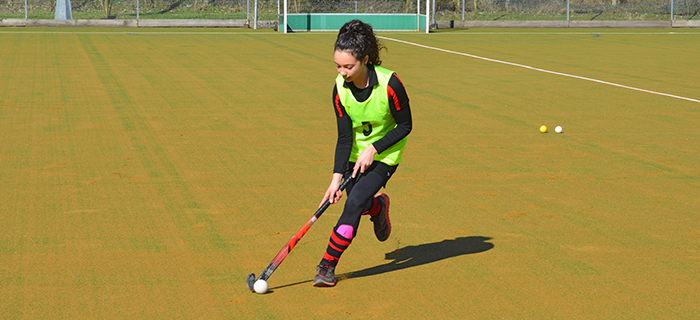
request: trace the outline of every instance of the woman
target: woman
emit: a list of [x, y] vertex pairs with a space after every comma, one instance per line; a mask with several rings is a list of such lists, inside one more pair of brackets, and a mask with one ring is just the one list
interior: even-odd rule
[[356, 235], [361, 215], [369, 215], [374, 224], [374, 231], [378, 241], [385, 241], [391, 233], [391, 225], [389, 217], [389, 197], [385, 194], [376, 194], [392, 176], [401, 160], [407, 136], [413, 128], [408, 96], [399, 78], [390, 70], [380, 67], [379, 51], [384, 47], [379, 44], [371, 26], [358, 20], [351, 20], [340, 29], [335, 45], [334, 59], [338, 73], [333, 91], [333, 106], [336, 114], [338, 137], [335, 153], [335, 162], [332, 180], [321, 202], [328, 200], [333, 204], [338, 202], [343, 195], [339, 189], [342, 179], [353, 179], [346, 188], [347, 198], [343, 212], [333, 230], [326, 252], [317, 269], [313, 286], [332, 286], [336, 285], [335, 268], [342, 254], [348, 247]]

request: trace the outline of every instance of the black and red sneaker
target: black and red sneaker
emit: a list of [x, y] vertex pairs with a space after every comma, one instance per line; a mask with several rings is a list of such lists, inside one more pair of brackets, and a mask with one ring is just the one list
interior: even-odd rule
[[376, 236], [379, 241], [384, 241], [388, 239], [390, 235], [391, 231], [391, 224], [389, 216], [389, 211], [390, 201], [388, 195], [381, 193], [374, 198], [379, 201], [380, 205], [380, 212], [376, 215], [371, 217], [370, 219], [374, 224], [374, 231]]
[[336, 285], [337, 281], [335, 277], [334, 271], [335, 267], [323, 259], [317, 267], [317, 273], [315, 277], [314, 276], [314, 281], [313, 286], [318, 287], [331, 287]]

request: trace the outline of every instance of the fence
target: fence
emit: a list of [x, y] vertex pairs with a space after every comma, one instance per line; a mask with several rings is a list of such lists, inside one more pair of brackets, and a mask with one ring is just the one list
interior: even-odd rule
[[640, 21], [686, 19], [700, 19], [700, 0], [560, 0], [458, 0], [462, 3], [438, 1], [435, 17], [438, 20], [573, 20], [624, 21], [635, 20]]
[[[439, 0], [434, 3], [432, 10], [436, 20], [599, 20], [637, 20], [642, 21], [679, 19], [700, 20], [700, 0], [487, 0]], [[71, 1], [73, 19], [246, 19], [253, 22], [257, 11], [257, 20], [278, 20], [278, 0], [78, 0]], [[396, 0], [317, 0], [313, 1], [299, 0], [289, 0], [288, 10], [292, 13], [337, 12], [346, 13], [365, 13], [388, 12], [397, 13], [416, 12], [416, 1]], [[0, 0], [0, 18], [33, 19], [53, 19], [57, 0]]]
[[[103, 0], [71, 0], [72, 19], [248, 19], [253, 20], [255, 0]], [[25, 0], [0, 0], [0, 18], [54, 19], [56, 0], [26, 0], [26, 7]], [[262, 20], [277, 20], [277, 1], [259, 1], [258, 12], [258, 18]], [[110, 1], [112, 5], [105, 5]]]

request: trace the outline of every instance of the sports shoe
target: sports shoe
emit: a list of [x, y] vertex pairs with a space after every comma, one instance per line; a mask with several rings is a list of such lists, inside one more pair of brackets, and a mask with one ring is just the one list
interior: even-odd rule
[[335, 266], [330, 265], [329, 263], [324, 260], [317, 266], [317, 273], [314, 279], [313, 285], [316, 287], [331, 287], [336, 285], [337, 281], [334, 272]]
[[376, 216], [372, 216], [370, 219], [374, 224], [374, 231], [376, 236], [379, 241], [384, 241], [388, 239], [391, 232], [391, 224], [389, 216], [389, 211], [390, 201], [388, 195], [381, 193], [374, 197], [379, 201], [380, 205], [380, 212]]

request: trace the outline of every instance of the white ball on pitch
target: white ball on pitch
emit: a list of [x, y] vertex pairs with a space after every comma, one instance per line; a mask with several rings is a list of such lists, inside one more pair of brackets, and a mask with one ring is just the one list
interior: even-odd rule
[[556, 126], [555, 131], [557, 133], [561, 133], [563, 132], [563, 128], [560, 126]]
[[254, 286], [254, 291], [259, 294], [263, 294], [267, 292], [268, 288], [268, 283], [264, 280], [260, 279], [255, 282], [253, 288]]

